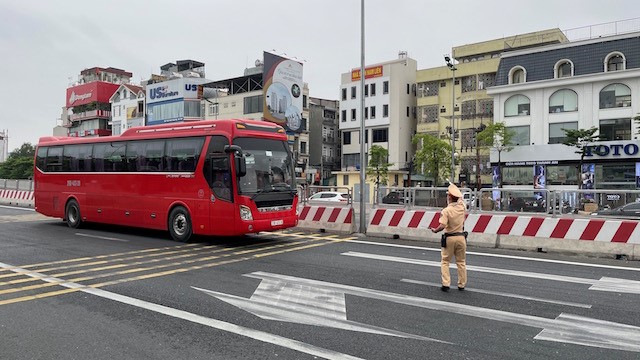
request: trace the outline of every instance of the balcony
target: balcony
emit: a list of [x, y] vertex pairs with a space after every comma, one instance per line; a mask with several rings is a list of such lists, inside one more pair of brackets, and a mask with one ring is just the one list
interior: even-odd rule
[[111, 115], [111, 111], [101, 110], [91, 110], [85, 112], [69, 115], [69, 121], [71, 122], [84, 120], [89, 119], [104, 118], [109, 119]]
[[326, 143], [335, 143], [336, 140], [334, 136], [330, 135], [324, 135], [323, 138], [323, 142]]

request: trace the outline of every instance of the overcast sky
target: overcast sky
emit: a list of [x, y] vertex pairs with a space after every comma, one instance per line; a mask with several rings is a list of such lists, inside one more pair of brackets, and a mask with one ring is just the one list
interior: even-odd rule
[[[83, 69], [95, 67], [116, 67], [133, 73], [133, 82], [137, 83], [154, 73], [159, 74], [161, 64], [190, 58], [205, 63], [206, 78], [219, 80], [243, 75], [244, 69], [252, 66], [265, 50], [304, 60], [304, 81], [309, 84], [310, 96], [338, 100], [341, 73], [360, 66], [360, 0], [218, 0], [181, 2], [161, 0], [150, 1], [0, 0], [0, 130], [9, 130], [9, 152], [26, 142], [36, 144], [40, 136], [50, 135], [61, 113], [70, 79], [75, 80]], [[634, 0], [607, 2], [591, 0], [535, 1], [466, 0], [454, 1], [386, 0], [365, 0], [366, 64], [394, 60], [402, 49], [418, 62], [418, 70], [444, 65], [443, 54], [450, 53], [451, 47], [551, 28], [569, 29], [629, 19], [640, 14], [640, 1]]]

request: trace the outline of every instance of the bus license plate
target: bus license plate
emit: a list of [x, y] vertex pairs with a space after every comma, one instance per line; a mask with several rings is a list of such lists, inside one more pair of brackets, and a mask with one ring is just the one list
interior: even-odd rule
[[271, 221], [271, 226], [276, 226], [283, 225], [283, 220], [275, 220]]

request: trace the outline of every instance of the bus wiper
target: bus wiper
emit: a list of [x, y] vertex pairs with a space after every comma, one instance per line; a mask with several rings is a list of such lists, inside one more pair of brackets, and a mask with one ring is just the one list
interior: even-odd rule
[[265, 189], [263, 188], [261, 189], [257, 189], [256, 193], [253, 196], [252, 194], [251, 200], [253, 200], [259, 195], [264, 192], [265, 192]]

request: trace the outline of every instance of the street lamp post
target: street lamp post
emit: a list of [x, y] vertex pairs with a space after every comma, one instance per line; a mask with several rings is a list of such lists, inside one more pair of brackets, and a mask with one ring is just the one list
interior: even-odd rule
[[455, 183], [455, 123], [454, 119], [455, 109], [455, 72], [457, 69], [453, 63], [454, 59], [450, 58], [447, 54], [444, 58], [447, 65], [452, 72], [452, 110], [450, 122], [451, 141], [451, 145], [452, 149], [451, 152], [451, 178]]

